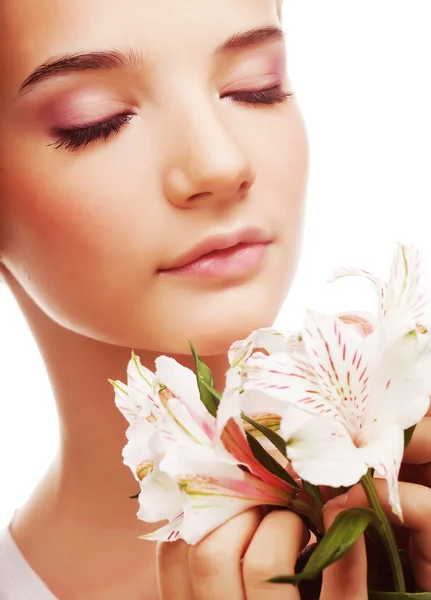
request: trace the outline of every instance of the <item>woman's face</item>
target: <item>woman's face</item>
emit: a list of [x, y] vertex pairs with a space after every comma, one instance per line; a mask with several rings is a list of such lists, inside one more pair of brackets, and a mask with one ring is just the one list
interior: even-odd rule
[[[187, 352], [190, 338], [203, 355], [224, 351], [229, 343], [273, 321], [289, 288], [297, 263], [308, 172], [308, 145], [304, 124], [295, 99], [286, 95], [294, 91], [286, 73], [285, 45], [279, 33], [278, 0], [60, 0], [2, 0], [0, 19], [0, 254], [8, 271], [39, 307], [59, 324], [87, 336], [114, 344], [170, 353]], [[227, 246], [231, 249], [212, 254], [184, 269], [171, 269], [208, 251]]]

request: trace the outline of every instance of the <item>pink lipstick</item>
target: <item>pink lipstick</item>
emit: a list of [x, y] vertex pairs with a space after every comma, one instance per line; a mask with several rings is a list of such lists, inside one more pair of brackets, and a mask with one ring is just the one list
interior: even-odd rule
[[159, 269], [159, 273], [163, 274], [182, 275], [209, 278], [233, 277], [250, 272], [258, 266], [263, 259], [268, 247], [272, 240], [268, 233], [256, 228], [246, 228], [230, 234], [214, 236], [207, 238], [170, 264]]

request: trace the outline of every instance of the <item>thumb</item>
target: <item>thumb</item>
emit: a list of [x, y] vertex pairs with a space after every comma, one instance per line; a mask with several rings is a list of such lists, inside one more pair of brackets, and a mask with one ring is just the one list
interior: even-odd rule
[[[322, 588], [320, 600], [359, 600], [368, 600], [367, 579], [367, 560], [364, 536], [362, 535], [343, 558], [328, 567], [323, 571]], [[347, 509], [342, 499], [335, 498], [327, 503], [323, 509], [323, 513], [325, 529], [327, 531], [334, 521], [337, 515]]]

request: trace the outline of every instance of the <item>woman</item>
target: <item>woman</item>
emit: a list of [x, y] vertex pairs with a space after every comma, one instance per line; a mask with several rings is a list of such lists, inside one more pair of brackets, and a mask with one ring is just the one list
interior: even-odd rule
[[[231, 520], [191, 549], [182, 542], [156, 545], [136, 538], [154, 528], [136, 520], [136, 505], [127, 497], [134, 493], [134, 479], [122, 463], [125, 423], [115, 407], [109, 379], [123, 379], [132, 347], [148, 367], [161, 352], [191, 366], [187, 340], [192, 339], [222, 387], [226, 364], [225, 353], [231, 342], [272, 323], [291, 284], [298, 259], [308, 172], [308, 147], [305, 127], [287, 74], [279, 0], [61, 0], [2, 0], [0, 16], [0, 192], [1, 210], [0, 251], [3, 275], [31, 328], [45, 362], [58, 406], [62, 439], [59, 452], [42, 481], [3, 535], [0, 599], [162, 600], [271, 600], [300, 598], [295, 587], [261, 584], [268, 576], [292, 570], [306, 538], [299, 518], [289, 512], [251, 510]], [[321, 599], [366, 599], [366, 557], [361, 539], [347, 557], [325, 572]], [[324, 514], [328, 526], [343, 506], [329, 503]]]

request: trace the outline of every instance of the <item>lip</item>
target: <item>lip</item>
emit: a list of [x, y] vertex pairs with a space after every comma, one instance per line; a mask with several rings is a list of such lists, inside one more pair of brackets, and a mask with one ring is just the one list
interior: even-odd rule
[[210, 236], [198, 244], [193, 248], [169, 264], [158, 269], [158, 273], [168, 273], [188, 266], [210, 254], [217, 251], [232, 249], [239, 245], [270, 244], [273, 240], [272, 236], [266, 231], [257, 227], [248, 227], [228, 234], [222, 234]]

